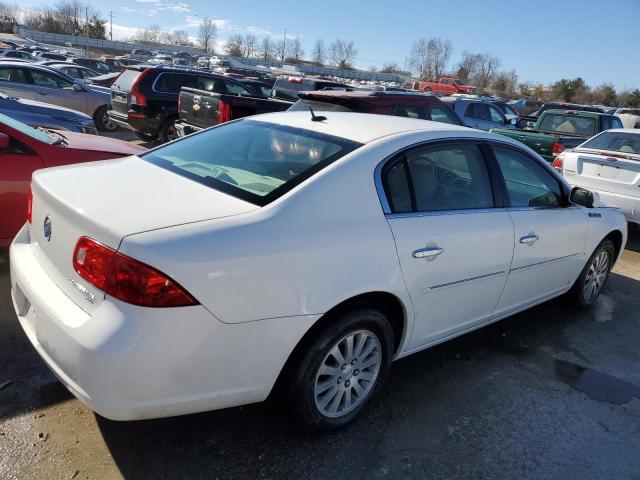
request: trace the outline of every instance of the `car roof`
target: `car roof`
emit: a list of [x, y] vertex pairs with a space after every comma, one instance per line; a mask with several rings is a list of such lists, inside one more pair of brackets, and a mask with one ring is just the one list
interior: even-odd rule
[[[309, 130], [327, 134], [361, 143], [368, 143], [383, 137], [418, 131], [432, 131], [453, 132], [460, 134], [471, 132], [482, 133], [468, 128], [444, 123], [400, 117], [383, 115], [376, 115], [347, 112], [321, 112], [326, 119], [322, 121], [312, 121], [311, 113], [306, 111], [281, 112], [252, 116], [251, 120], [259, 121]], [[489, 138], [494, 138], [489, 134], [484, 134]]]

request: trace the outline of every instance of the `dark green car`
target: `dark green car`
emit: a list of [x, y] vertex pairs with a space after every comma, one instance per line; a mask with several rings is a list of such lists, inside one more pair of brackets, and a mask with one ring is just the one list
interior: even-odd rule
[[548, 110], [542, 113], [532, 129], [520, 130], [497, 128], [489, 130], [490, 132], [504, 135], [517, 140], [528, 146], [548, 161], [553, 162], [557, 155], [569, 148], [574, 148], [593, 136], [605, 130], [623, 127], [619, 118], [613, 115], [593, 112], [568, 110]]

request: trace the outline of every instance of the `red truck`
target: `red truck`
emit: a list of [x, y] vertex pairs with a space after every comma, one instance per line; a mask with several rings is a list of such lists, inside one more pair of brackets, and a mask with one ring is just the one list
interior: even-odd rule
[[465, 84], [460, 80], [453, 77], [440, 77], [437, 82], [415, 81], [410, 81], [405, 84], [406, 88], [412, 89], [425, 92], [431, 92], [440, 94], [449, 95], [456, 93], [474, 94], [478, 91], [475, 86]]

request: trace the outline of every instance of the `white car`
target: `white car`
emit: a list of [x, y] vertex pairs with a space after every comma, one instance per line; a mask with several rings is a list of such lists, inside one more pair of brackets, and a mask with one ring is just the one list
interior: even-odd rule
[[590, 208], [589, 191], [571, 188], [542, 158], [512, 139], [448, 124], [377, 115], [331, 112], [322, 117], [309, 112], [283, 112], [230, 122], [132, 157], [37, 171], [33, 176], [30, 218], [10, 247], [12, 297], [21, 326], [41, 356], [70, 391], [101, 415], [117, 421], [172, 416], [263, 401], [273, 392], [284, 392], [303, 422], [324, 429], [338, 428], [354, 418], [382, 384], [393, 361], [566, 293], [580, 306], [594, 303], [627, 239], [624, 215], [612, 208]]
[[588, 189], [597, 193], [600, 201], [607, 205], [618, 207], [625, 215], [628, 221], [640, 224], [640, 129], [612, 129], [603, 132], [593, 137], [574, 149], [566, 151], [559, 155], [553, 163], [554, 168], [561, 172], [565, 178], [570, 184]]

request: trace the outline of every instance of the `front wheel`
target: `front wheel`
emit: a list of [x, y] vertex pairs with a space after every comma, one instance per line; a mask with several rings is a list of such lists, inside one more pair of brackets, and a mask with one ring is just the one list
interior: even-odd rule
[[322, 430], [333, 430], [348, 424], [362, 411], [366, 404], [381, 387], [387, 375], [391, 362], [393, 343], [393, 333], [389, 322], [380, 312], [370, 309], [361, 309], [340, 316], [307, 348], [292, 376], [290, 384], [290, 396], [296, 414], [304, 424]]
[[567, 297], [573, 305], [580, 307], [589, 307], [597, 300], [605, 285], [614, 262], [615, 256], [615, 247], [612, 241], [605, 239], [599, 244], [583, 269], [580, 275], [571, 289], [568, 293]]

